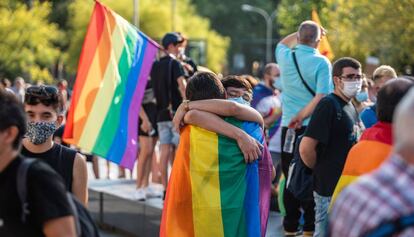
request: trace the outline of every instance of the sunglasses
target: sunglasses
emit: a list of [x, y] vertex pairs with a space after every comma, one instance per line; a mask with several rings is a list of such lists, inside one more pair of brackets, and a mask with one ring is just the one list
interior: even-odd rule
[[41, 103], [47, 106], [58, 103], [59, 101], [57, 88], [52, 86], [32, 86], [26, 89], [25, 98], [25, 103], [32, 105], [37, 105], [35, 104]]

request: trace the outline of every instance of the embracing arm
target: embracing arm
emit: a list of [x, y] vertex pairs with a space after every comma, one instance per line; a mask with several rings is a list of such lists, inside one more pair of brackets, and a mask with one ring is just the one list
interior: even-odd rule
[[244, 156], [246, 163], [251, 162], [257, 159], [261, 155], [261, 151], [262, 145], [249, 135], [239, 128], [231, 124], [226, 122], [215, 114], [207, 112], [195, 110], [187, 112], [184, 118], [184, 122], [187, 124], [195, 125], [216, 133], [223, 135], [236, 140]]
[[262, 117], [259, 112], [249, 106], [243, 105], [233, 101], [221, 99], [212, 99], [210, 100], [206, 100], [192, 101], [188, 103], [189, 110], [194, 110], [194, 109], [211, 113], [226, 117], [234, 117], [240, 120], [245, 121], [258, 122], [262, 127], [264, 123]]

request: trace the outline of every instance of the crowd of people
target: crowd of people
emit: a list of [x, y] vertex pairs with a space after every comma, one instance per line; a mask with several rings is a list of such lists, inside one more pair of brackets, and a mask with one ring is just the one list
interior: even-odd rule
[[[139, 117], [139, 148], [134, 199], [140, 201], [155, 197], [165, 197], [168, 185], [169, 171], [173, 165], [176, 149], [180, 141], [180, 132], [184, 125], [194, 125], [233, 139], [237, 142], [247, 164], [260, 158], [268, 150], [273, 163], [271, 211], [283, 212], [283, 231], [286, 236], [362, 236], [380, 231], [382, 225], [392, 226], [401, 236], [414, 236], [414, 227], [404, 226], [403, 218], [411, 218], [414, 212], [414, 139], [412, 135], [414, 107], [414, 80], [399, 77], [391, 66], [383, 65], [378, 67], [371, 76], [363, 74], [362, 64], [352, 57], [342, 57], [332, 63], [316, 49], [326, 30], [311, 21], [304, 21], [297, 31], [283, 38], [278, 44], [275, 51], [276, 62], [265, 65], [260, 80], [246, 75], [231, 75], [220, 77], [210, 72], [197, 72], [197, 66], [185, 53], [188, 38], [177, 32], [167, 33], [162, 39], [163, 50], [153, 65], [143, 99]], [[88, 201], [86, 160], [93, 162], [95, 176], [99, 178], [97, 157], [72, 148], [62, 140], [66, 111], [69, 107], [71, 94], [66, 81], [60, 81], [57, 86], [37, 85], [26, 85], [23, 78], [17, 77], [12, 87], [8, 79], [2, 79], [0, 85], [0, 194], [0, 214], [0, 236], [15, 236], [75, 236], [75, 218], [65, 193], [70, 192], [85, 206]], [[25, 156], [43, 161], [37, 162], [28, 170], [28, 198], [30, 217], [26, 222], [20, 219], [21, 207], [15, 181]], [[312, 178], [311, 191], [306, 197], [300, 196], [288, 186], [293, 170], [292, 165], [297, 155]], [[225, 121], [223, 117], [233, 117], [239, 120], [258, 123], [265, 132], [266, 148], [242, 130]], [[155, 188], [152, 183], [159, 183], [162, 189]]]

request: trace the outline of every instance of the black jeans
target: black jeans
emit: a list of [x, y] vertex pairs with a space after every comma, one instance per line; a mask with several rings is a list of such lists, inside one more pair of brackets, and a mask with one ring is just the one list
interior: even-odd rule
[[[314, 201], [301, 201], [295, 198], [291, 192], [287, 190], [285, 184], [283, 201], [286, 211], [286, 215], [283, 221], [283, 225], [286, 232], [294, 232], [298, 231], [299, 221], [301, 214], [301, 207], [304, 212], [304, 218], [305, 222], [303, 227], [303, 231], [314, 231], [315, 210], [314, 212], [315, 205]], [[285, 142], [287, 127], [282, 127], [282, 140], [281, 144], [282, 148], [281, 159], [282, 171], [284, 176], [288, 177], [289, 164], [293, 158], [293, 154], [283, 152], [283, 147]], [[303, 134], [306, 128], [305, 126], [300, 129], [296, 130], [296, 135], [295, 140], [296, 142], [297, 137]]]

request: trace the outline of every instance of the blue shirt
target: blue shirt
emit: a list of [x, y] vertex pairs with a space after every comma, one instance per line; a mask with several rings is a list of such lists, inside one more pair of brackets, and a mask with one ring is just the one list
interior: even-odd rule
[[[313, 97], [303, 84], [297, 71], [293, 60], [292, 51], [288, 46], [278, 43], [276, 50], [276, 58], [280, 68], [281, 73], [282, 91], [282, 109], [283, 113], [282, 118], [282, 126], [287, 127], [293, 117], [295, 117], [313, 98]], [[325, 56], [321, 55], [317, 49], [302, 44], [298, 44], [295, 49], [299, 68], [304, 79], [311, 88], [317, 94], [328, 94], [333, 91], [332, 72], [332, 67], [330, 61]], [[310, 118], [310, 116], [302, 122], [304, 126], [308, 125]]]
[[365, 127], [365, 128], [369, 128], [373, 126], [378, 120], [376, 114], [376, 105], [374, 105], [366, 108], [361, 112], [360, 117], [360, 118], [363, 123]]

